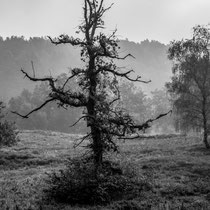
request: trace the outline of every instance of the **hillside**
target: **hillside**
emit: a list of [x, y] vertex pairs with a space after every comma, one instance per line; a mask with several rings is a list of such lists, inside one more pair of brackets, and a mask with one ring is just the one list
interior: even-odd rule
[[[11, 97], [19, 95], [23, 88], [30, 89], [34, 87], [33, 83], [23, 78], [23, 76], [19, 70], [23, 67], [27, 72], [32, 73], [31, 61], [33, 61], [36, 72], [36, 76], [41, 76], [50, 75], [54, 76], [64, 72], [68, 72], [68, 68], [72, 68], [81, 65], [79, 54], [79, 50], [69, 45], [62, 45], [56, 46], [50, 43], [48, 39], [35, 37], [25, 41], [24, 37], [11, 37], [4, 40], [0, 37], [0, 99], [9, 100]], [[120, 55], [124, 55], [127, 53], [131, 53], [136, 59], [130, 58], [124, 61], [119, 62], [118, 65], [126, 67], [135, 71], [135, 74], [141, 75], [143, 79], [147, 80], [151, 79], [153, 81], [147, 85], [141, 84], [142, 89], [147, 92], [149, 92], [157, 88], [161, 88], [171, 75], [171, 67], [166, 54], [167, 50], [167, 46], [156, 41], [151, 41], [146, 40], [140, 43], [136, 43], [126, 40], [122, 40], [120, 43]]]

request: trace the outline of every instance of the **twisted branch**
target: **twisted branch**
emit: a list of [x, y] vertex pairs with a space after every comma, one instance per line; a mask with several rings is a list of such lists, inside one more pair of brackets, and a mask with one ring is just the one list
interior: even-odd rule
[[17, 115], [23, 118], [28, 118], [29, 116], [30, 115], [35, 112], [39, 110], [49, 103], [56, 100], [57, 99], [52, 98], [48, 100], [47, 100], [42, 104], [38, 107], [34, 109], [27, 114], [26, 115], [22, 115], [15, 111], [12, 111], [12, 113]]

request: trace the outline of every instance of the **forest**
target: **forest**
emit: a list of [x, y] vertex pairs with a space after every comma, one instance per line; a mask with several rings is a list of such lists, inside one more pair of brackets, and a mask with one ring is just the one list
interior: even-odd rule
[[[35, 85], [24, 78], [20, 71], [20, 68], [27, 69], [28, 73], [32, 72], [31, 62], [33, 62], [37, 77], [38, 76], [47, 76], [51, 75], [56, 76], [63, 73], [68, 73], [70, 68], [82, 65], [81, 64], [79, 49], [75, 49], [70, 45], [60, 45], [56, 46], [50, 43], [49, 39], [42, 37], [33, 37], [27, 40], [23, 37], [12, 36], [4, 39], [0, 37], [0, 96], [2, 100], [7, 101], [12, 97], [20, 95], [24, 88], [32, 91]], [[141, 74], [146, 79], [152, 79], [151, 83], [147, 85], [142, 85], [141, 88], [148, 93], [153, 90], [163, 88], [166, 81], [170, 78], [171, 74], [170, 67], [171, 65], [167, 58], [167, 46], [157, 41], [153, 41], [145, 40], [140, 43], [136, 43], [126, 40], [121, 40], [119, 44], [122, 52], [132, 53], [135, 59], [128, 58], [125, 62], [117, 61], [119, 65], [135, 69], [135, 74]], [[161, 72], [162, 76], [158, 80], [156, 76]], [[10, 85], [5, 84], [8, 81]]]

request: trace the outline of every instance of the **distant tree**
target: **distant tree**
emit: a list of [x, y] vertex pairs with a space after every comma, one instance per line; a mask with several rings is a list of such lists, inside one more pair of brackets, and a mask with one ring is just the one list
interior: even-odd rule
[[174, 103], [175, 109], [182, 119], [182, 121], [192, 128], [203, 128], [203, 141], [206, 147], [206, 148], [210, 148], [208, 140], [208, 136], [210, 131], [210, 60], [209, 56], [210, 56], [208, 47], [210, 43], [210, 32], [208, 27], [201, 26], [197, 26], [193, 28], [193, 36], [191, 39], [176, 41], [171, 42], [168, 52], [169, 59], [173, 61], [173, 74], [172, 81], [167, 84], [168, 91], [173, 94], [174, 98]]
[[[75, 68], [71, 70], [71, 74], [64, 83], [58, 83], [57, 79], [51, 77], [39, 78], [30, 75], [22, 69], [23, 74], [32, 81], [45, 81], [49, 83], [50, 91], [49, 95], [42, 105], [34, 109], [25, 115], [19, 115], [26, 118], [34, 112], [42, 108], [51, 102], [57, 102], [59, 106], [66, 108], [67, 107], [76, 107], [84, 109], [83, 116], [77, 121], [84, 119], [86, 122], [90, 132], [81, 139], [81, 142], [88, 138], [90, 143], [89, 146], [94, 162], [95, 170], [95, 174], [97, 177], [98, 171], [102, 167], [103, 155], [106, 151], [112, 150], [117, 151], [117, 146], [114, 141], [115, 138], [123, 138], [149, 127], [153, 119], [151, 119], [142, 124], [137, 124], [124, 109], [117, 105], [120, 98], [120, 92], [118, 86], [118, 82], [117, 78], [124, 78], [130, 81], [142, 82], [147, 83], [147, 82], [141, 80], [139, 75], [137, 78], [133, 79], [129, 76], [132, 71], [133, 70], [125, 71], [115, 65], [114, 60], [123, 60], [128, 57], [132, 57], [130, 54], [120, 57], [117, 52], [118, 46], [118, 42], [115, 35], [116, 31], [114, 31], [111, 35], [107, 36], [101, 31], [104, 27], [104, 22], [102, 18], [105, 12], [111, 8], [111, 6], [106, 8], [104, 6], [104, 0], [99, 1], [95, 0], [84, 0], [84, 4], [83, 11], [84, 19], [77, 33], [82, 33], [85, 38], [78, 38], [70, 37], [67, 35], [61, 35], [57, 38], [53, 39], [49, 37], [52, 43], [56, 45], [63, 44], [69, 44], [73, 46], [79, 46], [81, 49], [81, 59], [84, 64], [83, 68]], [[74, 78], [76, 78], [77, 84], [76, 89], [70, 89], [65, 85]]]

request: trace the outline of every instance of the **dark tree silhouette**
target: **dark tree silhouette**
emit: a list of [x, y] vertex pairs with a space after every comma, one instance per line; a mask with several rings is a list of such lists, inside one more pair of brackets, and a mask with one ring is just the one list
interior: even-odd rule
[[[29, 79], [34, 82], [41, 81], [48, 81], [50, 88], [50, 92], [47, 99], [38, 107], [25, 115], [17, 114], [25, 118], [26, 118], [34, 112], [40, 109], [50, 102], [57, 101], [58, 105], [62, 107], [83, 107], [84, 109], [83, 115], [75, 124], [81, 120], [85, 120], [89, 128], [90, 132], [81, 139], [81, 142], [87, 139], [90, 141], [89, 147], [93, 157], [95, 166], [97, 172], [101, 165], [103, 160], [103, 156], [104, 152], [111, 150], [117, 151], [117, 146], [114, 141], [115, 138], [127, 138], [131, 135], [149, 127], [151, 122], [155, 120], [155, 119], [151, 119], [142, 124], [136, 124], [135, 122], [125, 110], [118, 105], [118, 101], [120, 98], [120, 92], [118, 88], [118, 78], [123, 78], [130, 81], [147, 83], [150, 81], [143, 81], [140, 76], [133, 78], [129, 75], [134, 71], [116, 67], [114, 59], [121, 60], [132, 57], [131, 53], [121, 57], [118, 53], [118, 42], [116, 38], [116, 29], [111, 35], [107, 36], [102, 32], [101, 32], [104, 27], [104, 22], [102, 18], [105, 12], [109, 10], [112, 5], [106, 8], [104, 6], [104, 1], [90, 0], [84, 0], [83, 15], [84, 13], [84, 21], [79, 27], [78, 33], [84, 34], [84, 38], [78, 38], [70, 37], [67, 35], [61, 35], [57, 38], [53, 39], [49, 37], [52, 43], [56, 45], [63, 44], [69, 44], [73, 46], [77, 46], [81, 48], [81, 59], [84, 63], [84, 67], [72, 69], [71, 74], [64, 83], [60, 84], [57, 80], [51, 77], [39, 78], [33, 77], [21, 68], [22, 73]], [[67, 88], [67, 85], [73, 78], [76, 79], [78, 85], [76, 89], [71, 89]], [[156, 119], [161, 118], [159, 115]]]
[[[210, 63], [209, 56], [210, 56], [208, 47], [210, 43], [210, 32], [208, 27], [201, 26], [197, 26], [193, 28], [193, 37], [190, 39], [172, 42], [168, 51], [169, 55], [169, 59], [173, 61], [173, 74], [172, 81], [167, 84], [168, 90], [173, 94], [175, 99], [174, 102], [175, 107], [178, 113], [181, 117], [183, 122], [192, 128], [198, 127], [203, 129], [203, 140], [206, 147], [210, 148], [208, 140], [210, 121]], [[186, 125], [183, 127], [187, 127]]]

